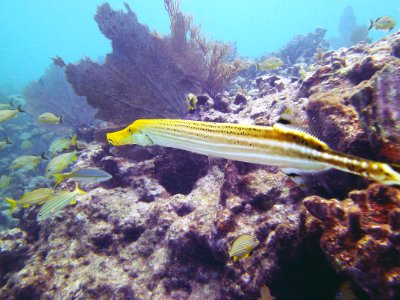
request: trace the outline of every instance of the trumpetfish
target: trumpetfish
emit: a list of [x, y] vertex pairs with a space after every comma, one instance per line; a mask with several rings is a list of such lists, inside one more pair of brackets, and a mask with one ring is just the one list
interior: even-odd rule
[[117, 146], [135, 144], [146, 146], [157, 145], [185, 150], [200, 154], [245, 162], [275, 166], [282, 168], [291, 168], [313, 172], [328, 170], [332, 168], [362, 176], [375, 181], [390, 185], [400, 185], [400, 174], [388, 164], [370, 160], [336, 151], [331, 148], [324, 142], [314, 136], [294, 127], [279, 123], [269, 126], [245, 125], [174, 119], [138, 119], [122, 130], [105, 134], [110, 145]]

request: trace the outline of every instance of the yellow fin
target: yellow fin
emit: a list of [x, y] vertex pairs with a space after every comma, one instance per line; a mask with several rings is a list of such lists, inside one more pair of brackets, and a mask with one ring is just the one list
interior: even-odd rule
[[76, 140], [77, 136], [75, 133], [72, 137], [70, 142], [72, 143], [70, 144], [76, 146], [77, 144]]
[[250, 253], [251, 252], [247, 252], [246, 254], [242, 256], [242, 259], [247, 259], [249, 257]]
[[6, 197], [5, 196], [5, 200], [10, 206], [10, 216], [11, 216], [13, 212], [17, 205], [17, 201], [13, 199]]
[[238, 258], [237, 256], [233, 256], [233, 261], [236, 262]]
[[79, 188], [78, 184], [75, 180], [75, 191], [81, 194], [86, 194], [86, 192]]
[[57, 180], [57, 181], [55, 185], [54, 186], [55, 189], [57, 185], [58, 187], [58, 183], [59, 185], [65, 178], [63, 175], [65, 174], [55, 174], [53, 175]]

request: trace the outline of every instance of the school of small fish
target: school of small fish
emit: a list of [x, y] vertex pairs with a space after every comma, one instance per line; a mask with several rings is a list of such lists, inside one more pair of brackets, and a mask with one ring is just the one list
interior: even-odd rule
[[[42, 161], [49, 160], [44, 174], [51, 182], [53, 174], [57, 182], [53, 188], [41, 187], [24, 193], [20, 199], [14, 199], [6, 196], [4, 200], [10, 205], [10, 215], [13, 215], [15, 208], [24, 209], [34, 205], [42, 205], [36, 220], [40, 222], [57, 215], [66, 207], [71, 204], [75, 204], [77, 196], [86, 193], [78, 187], [77, 181], [86, 181], [96, 183], [108, 180], [112, 178], [110, 174], [102, 170], [94, 168], [86, 169], [77, 169], [69, 173], [61, 173], [73, 163], [78, 158], [77, 139], [76, 133], [69, 138], [62, 137], [55, 140], [49, 145], [48, 152], [51, 158], [48, 158], [44, 152], [40, 155], [21, 155], [17, 157], [7, 166], [11, 173], [17, 171], [25, 172], [38, 170], [39, 165]], [[16, 110], [11, 107], [15, 106], [11, 103], [0, 103], [0, 122], [5, 122], [18, 116], [18, 113], [24, 112], [20, 105]], [[63, 122], [63, 118], [49, 112], [41, 114], [36, 121], [41, 124], [51, 124], [56, 125]], [[22, 141], [20, 145], [20, 149], [28, 149], [32, 147], [31, 135], [24, 131], [19, 137]], [[63, 189], [56, 190], [56, 186], [64, 180], [71, 179], [75, 181], [76, 187], [74, 191]], [[3, 192], [9, 190], [12, 177], [4, 174], [0, 176], [0, 190]], [[6, 136], [0, 143], [0, 151], [13, 143], [12, 141]]]

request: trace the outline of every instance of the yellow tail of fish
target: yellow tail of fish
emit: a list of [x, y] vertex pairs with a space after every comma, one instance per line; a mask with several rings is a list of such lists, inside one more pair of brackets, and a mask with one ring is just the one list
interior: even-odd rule
[[10, 203], [10, 216], [11, 216], [13, 212], [17, 205], [17, 201], [13, 199], [6, 197], [5, 196], [5, 200], [9, 205]]
[[57, 181], [53, 188], [55, 188], [66, 178], [62, 175], [64, 174], [56, 174], [52, 175], [57, 179]]
[[86, 194], [86, 192], [79, 188], [78, 184], [75, 180], [75, 191], [81, 194]]
[[77, 146], [77, 142], [76, 141], [77, 136], [75, 133], [72, 137], [70, 143], [71, 141], [71, 145]]

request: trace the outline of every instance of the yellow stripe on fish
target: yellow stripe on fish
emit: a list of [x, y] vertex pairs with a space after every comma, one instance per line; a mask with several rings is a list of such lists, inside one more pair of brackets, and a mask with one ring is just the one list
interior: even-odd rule
[[70, 139], [63, 137], [56, 140], [51, 143], [49, 147], [49, 151], [53, 154], [56, 154], [64, 150], [65, 149], [67, 149], [72, 145], [76, 146], [77, 142], [76, 141], [76, 134], [74, 134], [71, 139]]
[[234, 263], [238, 258], [242, 258], [245, 259], [249, 256], [251, 251], [259, 245], [259, 241], [254, 237], [246, 234], [239, 237], [233, 242], [232, 246], [228, 252], [229, 256], [229, 257], [233, 257]]
[[131, 144], [138, 144], [144, 146], [158, 145], [186, 150], [201, 154], [246, 162], [277, 166], [283, 168], [293, 168], [314, 171], [320, 171], [332, 168], [355, 174], [389, 185], [400, 185], [400, 174], [387, 164], [374, 161], [346, 154], [333, 150], [325, 143], [313, 136], [300, 130], [277, 123], [271, 127], [195, 121], [187, 120], [161, 119], [139, 119], [124, 129], [107, 134], [107, 139], [110, 144], [116, 146]]
[[45, 171], [45, 177], [49, 177], [53, 175], [54, 174], [62, 172], [65, 168], [67, 168], [73, 161], [77, 159], [77, 151], [71, 151], [73, 152], [64, 153], [57, 156], [52, 159], [48, 164]]
[[31, 169], [36, 169], [36, 168], [39, 163], [41, 159], [45, 159], [43, 154], [38, 156], [34, 155], [26, 155], [20, 156], [13, 160], [13, 161], [8, 168], [11, 170], [22, 169], [20, 168]]
[[41, 204], [48, 200], [49, 197], [54, 194], [53, 190], [49, 188], [41, 188], [25, 193], [19, 200], [15, 200], [7, 197], [5, 198], [6, 202], [10, 204], [10, 215], [12, 215], [13, 211], [16, 207], [21, 207], [26, 208], [32, 205], [39, 204]]
[[41, 222], [49, 218], [56, 216], [62, 210], [69, 205], [74, 205], [76, 202], [76, 196], [79, 194], [85, 194], [87, 193], [80, 189], [77, 183], [75, 183], [76, 186], [74, 191], [63, 190], [57, 193], [50, 197], [46, 203], [42, 206], [38, 213], [37, 217], [37, 221]]

